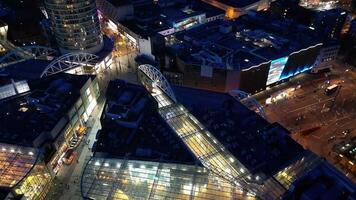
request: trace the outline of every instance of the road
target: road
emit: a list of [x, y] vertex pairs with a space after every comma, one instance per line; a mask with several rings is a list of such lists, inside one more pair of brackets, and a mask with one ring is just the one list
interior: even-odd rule
[[[356, 95], [354, 92], [356, 88], [356, 70], [349, 69], [340, 63], [335, 63], [330, 75], [327, 77], [312, 75], [304, 75], [303, 81], [296, 79], [282, 86], [277, 86], [277, 89], [273, 88], [269, 91], [256, 95], [257, 98], [264, 107], [267, 118], [270, 122], [278, 122], [288, 129], [292, 132], [292, 137], [305, 148], [310, 150], [322, 157], [326, 158], [330, 162], [343, 171], [337, 162], [333, 153], [333, 146], [356, 135], [356, 126], [355, 99]], [[297, 87], [299, 84], [301, 87], [290, 93], [289, 96], [274, 103], [269, 105], [265, 105], [266, 99], [270, 96], [276, 96], [282, 91], [290, 87]], [[334, 83], [341, 85], [339, 90], [329, 96], [325, 94], [325, 88], [329, 85]], [[300, 134], [300, 132], [312, 128], [319, 129], [309, 134]], [[345, 174], [354, 181], [356, 181], [355, 176], [344, 170]], [[341, 133], [348, 129], [353, 130], [346, 137]], [[328, 85], [326, 81], [331, 81]]]

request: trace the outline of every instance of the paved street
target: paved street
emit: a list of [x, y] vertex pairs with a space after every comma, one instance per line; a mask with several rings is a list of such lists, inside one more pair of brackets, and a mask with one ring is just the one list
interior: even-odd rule
[[132, 83], [137, 83], [136, 69], [136, 65], [134, 59], [136, 55], [136, 52], [132, 52], [124, 55], [117, 56], [113, 58], [113, 63], [110, 69], [99, 74], [98, 75], [99, 83], [101, 90], [101, 96], [98, 101], [98, 104], [93, 112], [89, 121], [89, 128], [88, 133], [81, 143], [77, 150], [78, 155], [77, 162], [75, 161], [70, 165], [64, 165], [63, 167], [54, 180], [55, 184], [50, 193], [51, 195], [46, 198], [50, 200], [54, 199], [67, 200], [77, 200], [81, 199], [80, 188], [80, 180], [82, 171], [86, 163], [89, 159], [92, 154], [91, 150], [88, 148], [91, 148], [95, 139], [97, 131], [101, 128], [100, 123], [100, 115], [105, 104], [105, 92], [107, 88], [107, 85], [110, 80], [119, 79], [125, 80]]
[[92, 154], [91, 149], [88, 149], [92, 147], [97, 132], [101, 127], [99, 118], [105, 103], [105, 99], [102, 97], [98, 99], [98, 104], [94, 110], [90, 119], [88, 133], [83, 139], [80, 144], [76, 149], [78, 154], [77, 160], [73, 161], [72, 165], [64, 165], [58, 174], [55, 179], [55, 184], [50, 193], [51, 194], [45, 198], [49, 200], [55, 199], [68, 200], [77, 200], [81, 199], [80, 194], [80, 179], [83, 168], [89, 158]]
[[[292, 132], [292, 137], [299, 143], [340, 168], [337, 164], [335, 159], [336, 155], [332, 151], [333, 146], [356, 135], [356, 119], [355, 108], [356, 94], [354, 93], [356, 86], [356, 70], [351, 70], [340, 64], [336, 63], [331, 73], [328, 77], [313, 75], [303, 75], [302, 79], [295, 79], [290, 82], [272, 89], [262, 94], [258, 94], [256, 97], [264, 106], [267, 117], [269, 121], [273, 122], [277, 121]], [[291, 87], [296, 87], [300, 84], [300, 88], [295, 90], [294, 92], [290, 92], [288, 97], [282, 98], [269, 105], [264, 105], [266, 100], [270, 96], [277, 96], [279, 92]], [[334, 83], [340, 85], [340, 89], [329, 96], [325, 94], [325, 88]], [[356, 178], [350, 172], [345, 171], [343, 172], [356, 182]], [[349, 129], [352, 131], [347, 135], [343, 135], [342, 132]], [[326, 81], [330, 81], [329, 85]]]

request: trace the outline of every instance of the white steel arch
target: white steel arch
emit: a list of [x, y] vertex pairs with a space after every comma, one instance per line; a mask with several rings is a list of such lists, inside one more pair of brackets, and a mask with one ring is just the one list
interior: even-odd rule
[[25, 60], [32, 59], [48, 59], [48, 56], [53, 56], [58, 52], [55, 50], [47, 47], [41, 46], [26, 46], [24, 47], [16, 47], [11, 50], [6, 54], [0, 58], [0, 66], [4, 67], [4, 66]]
[[63, 55], [50, 63], [45, 69], [42, 73], [40, 77], [43, 77], [52, 75], [82, 66], [95, 66], [96, 62], [96, 61], [99, 57], [96, 55], [88, 53], [71, 53]]
[[266, 116], [263, 108], [260, 104], [254, 97], [243, 91], [236, 89], [229, 91], [229, 93], [230, 95], [241, 102], [243, 104], [250, 109], [255, 111], [263, 117], [266, 118]]
[[145, 64], [138, 66], [138, 69], [144, 73], [147, 76], [167, 95], [176, 103], [177, 101], [169, 83], [167, 80], [159, 70], [151, 65]]

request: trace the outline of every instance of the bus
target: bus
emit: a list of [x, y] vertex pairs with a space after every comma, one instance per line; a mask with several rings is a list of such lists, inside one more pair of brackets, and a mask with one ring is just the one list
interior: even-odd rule
[[337, 84], [333, 84], [333, 85], [327, 87], [325, 91], [326, 96], [327, 95], [330, 95], [334, 93], [338, 88], [339, 86]]

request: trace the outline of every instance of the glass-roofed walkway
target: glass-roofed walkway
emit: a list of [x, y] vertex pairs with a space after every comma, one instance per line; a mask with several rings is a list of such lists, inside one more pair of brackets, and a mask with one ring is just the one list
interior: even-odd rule
[[[281, 197], [291, 183], [299, 176], [307, 171], [305, 167], [301, 167], [293, 164], [284, 170], [290, 173], [281, 173], [290, 175], [284, 176], [280, 174], [275, 177], [261, 177], [257, 174], [252, 175], [245, 166], [234, 157], [182, 104], [178, 103], [168, 82], [156, 68], [148, 65], [141, 65], [139, 68], [138, 78], [158, 103], [158, 109], [161, 116], [172, 129], [182, 140], [190, 150], [201, 162], [205, 167], [217, 176], [231, 183], [235, 187], [244, 192], [243, 194], [252, 197], [256, 197], [264, 199], [277, 199]], [[315, 165], [314, 161], [315, 157], [313, 155], [300, 161], [305, 166]]]
[[157, 69], [148, 65], [140, 65], [138, 75], [140, 81], [157, 101], [159, 114], [193, 154], [200, 160], [204, 167], [197, 165], [188, 165], [158, 162], [130, 160], [126, 158], [122, 159], [110, 159], [95, 157], [91, 158], [84, 169], [81, 182], [81, 190], [83, 198], [96, 199], [257, 199], [276, 199], [280, 198], [293, 181], [300, 175], [305, 173], [307, 168], [311, 168], [309, 159], [314, 159], [313, 157], [304, 159], [288, 166], [274, 177], [262, 177], [261, 175], [251, 174], [244, 165], [237, 160], [188, 110], [182, 104], [178, 103], [167, 81]]
[[208, 131], [184, 106], [177, 102], [168, 82], [161, 75], [155, 68], [151, 66], [144, 65], [139, 67], [140, 70], [138, 74], [140, 82], [147, 88], [158, 103], [159, 112], [161, 116], [172, 129], [183, 141], [196, 157], [201, 161], [204, 166], [216, 174], [239, 187], [249, 190], [250, 194], [254, 195], [257, 191], [254, 182], [259, 182], [260, 176], [252, 177], [244, 166]]

